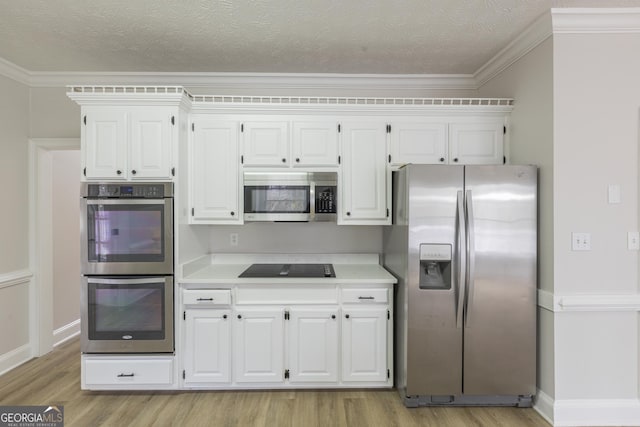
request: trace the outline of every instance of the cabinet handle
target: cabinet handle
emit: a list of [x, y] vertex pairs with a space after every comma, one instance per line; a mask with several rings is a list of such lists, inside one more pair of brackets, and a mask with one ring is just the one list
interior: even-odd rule
[[458, 158], [454, 158], [454, 160], [453, 158], [454, 162], [458, 162]]
[[238, 319], [242, 319], [242, 317], [239, 313], [237, 316]]
[[336, 317], [335, 313], [334, 315], [333, 313], [331, 316], [331, 319], [335, 319]]
[[298, 163], [301, 161], [299, 160], [301, 159], [297, 158], [294, 160]]
[[286, 158], [282, 158], [282, 162], [285, 163], [286, 163]]
[[443, 158], [442, 156], [439, 160], [440, 162], [444, 162], [445, 160], [444, 156]]
[[119, 378], [129, 377], [133, 377], [136, 375], [133, 373], [128, 374], [122, 373], [121, 373], [116, 376]]
[[232, 210], [230, 213], [231, 216], [234, 216], [235, 214], [234, 210], [233, 212]]
[[223, 319], [227, 319], [228, 315], [227, 317], [227, 314], [224, 314], [223, 317]]
[[372, 296], [359, 296], [358, 299], [361, 300], [373, 300], [376, 298]]
[[349, 316], [351, 315], [347, 314], [344, 316], [348, 319], [351, 317]]
[[136, 170], [132, 170], [132, 174], [135, 175], [136, 175], [137, 171], [136, 173]]
[[351, 212], [346, 212], [347, 217], [348, 216], [351, 216]]
[[214, 301], [214, 298], [198, 298], [197, 301]]
[[116, 174], [117, 172], [117, 175], [121, 175], [122, 173], [122, 171], [121, 170], [117, 170]]

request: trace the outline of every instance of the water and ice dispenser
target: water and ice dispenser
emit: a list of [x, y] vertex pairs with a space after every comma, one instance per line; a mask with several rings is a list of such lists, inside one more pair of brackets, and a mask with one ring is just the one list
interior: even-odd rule
[[451, 289], [451, 271], [452, 249], [451, 244], [421, 244], [419, 254], [420, 263], [419, 276], [419, 289]]

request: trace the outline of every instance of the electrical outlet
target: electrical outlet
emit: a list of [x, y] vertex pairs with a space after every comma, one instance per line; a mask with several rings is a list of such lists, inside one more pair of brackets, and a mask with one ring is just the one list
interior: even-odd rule
[[638, 232], [628, 232], [627, 239], [628, 246], [628, 250], [633, 250], [637, 251], [640, 250], [640, 233]]
[[584, 233], [572, 232], [572, 251], [587, 251], [591, 250], [591, 237], [590, 233]]
[[239, 237], [238, 233], [230, 233], [229, 236], [229, 241], [231, 246], [238, 246], [239, 241]]

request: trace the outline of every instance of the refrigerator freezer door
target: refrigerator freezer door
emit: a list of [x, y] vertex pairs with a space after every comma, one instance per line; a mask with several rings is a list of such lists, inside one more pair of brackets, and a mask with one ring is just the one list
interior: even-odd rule
[[474, 275], [468, 279], [466, 308], [464, 326], [464, 373], [463, 394], [468, 395], [526, 395], [535, 393], [536, 375], [536, 267], [537, 245], [537, 169], [532, 166], [466, 166], [465, 182], [468, 230], [470, 234], [469, 262], [467, 271]]
[[[404, 181], [408, 200], [407, 206], [408, 240], [408, 264], [406, 285], [406, 294], [400, 303], [406, 306], [399, 308], [399, 314], [406, 313], [406, 337], [401, 337], [401, 345], [406, 345], [406, 395], [459, 395], [462, 391], [462, 327], [458, 327], [456, 323], [458, 300], [459, 241], [463, 240], [457, 231], [458, 219], [457, 194], [463, 191], [463, 167], [439, 165], [408, 165]], [[451, 282], [449, 287], [420, 288], [421, 268], [429, 268], [429, 263], [420, 259], [420, 248], [429, 248], [423, 245], [447, 245], [435, 247], [450, 247], [452, 252], [451, 263], [439, 259], [442, 268], [450, 268], [449, 272], [443, 272], [443, 277]]]

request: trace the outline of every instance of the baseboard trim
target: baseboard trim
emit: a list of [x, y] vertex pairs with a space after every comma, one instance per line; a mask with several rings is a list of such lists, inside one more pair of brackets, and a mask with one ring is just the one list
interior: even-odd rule
[[18, 366], [32, 359], [32, 352], [30, 344], [26, 344], [6, 353], [1, 355], [0, 356], [0, 376], [4, 374]]
[[54, 347], [58, 346], [75, 337], [80, 334], [80, 318], [74, 321], [57, 329], [53, 333], [53, 337]]
[[554, 405], [554, 399], [542, 391], [543, 390], [538, 389], [534, 400], [534, 404], [533, 408], [548, 422], [552, 425], [554, 425], [553, 417]]
[[534, 409], [548, 422], [555, 427], [607, 426], [640, 426], [640, 400], [636, 399], [575, 399], [555, 400], [539, 389], [534, 404]]

